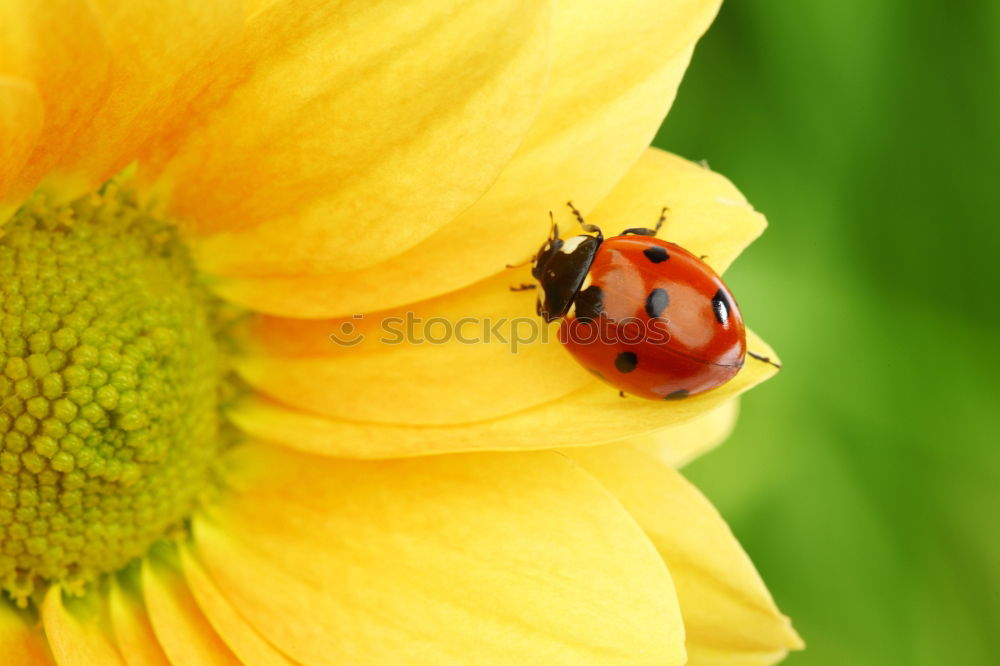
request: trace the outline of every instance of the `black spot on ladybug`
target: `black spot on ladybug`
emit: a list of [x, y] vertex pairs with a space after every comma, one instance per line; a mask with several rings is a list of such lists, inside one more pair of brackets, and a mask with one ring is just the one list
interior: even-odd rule
[[631, 352], [622, 352], [617, 355], [614, 363], [617, 370], [622, 373], [627, 373], [631, 372], [636, 368], [638, 359], [635, 353]]
[[669, 304], [669, 294], [665, 289], [659, 288], [655, 288], [649, 294], [646, 300], [645, 308], [648, 315], [652, 318], [660, 317]]
[[600, 316], [603, 311], [604, 292], [597, 285], [593, 285], [577, 294], [575, 301], [575, 312], [577, 320], [587, 323]]
[[669, 259], [670, 257], [664, 248], [658, 246], [654, 246], [643, 250], [643, 254], [653, 263], [660, 263]]
[[720, 288], [712, 299], [712, 306], [715, 316], [719, 323], [725, 325], [729, 319], [731, 307], [726, 296]]
[[664, 400], [679, 400], [688, 397], [689, 391], [685, 389], [679, 389], [668, 394], [664, 396]]

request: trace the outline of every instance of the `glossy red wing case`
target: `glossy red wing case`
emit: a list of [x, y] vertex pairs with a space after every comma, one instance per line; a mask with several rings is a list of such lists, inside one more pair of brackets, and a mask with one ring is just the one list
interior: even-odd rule
[[699, 258], [675, 244], [647, 236], [619, 236], [605, 240], [595, 256], [587, 279], [560, 328], [561, 341], [582, 365], [611, 384], [627, 392], [650, 399], [679, 399], [715, 388], [735, 376], [743, 364], [746, 351], [745, 327], [736, 303], [722, 279]]

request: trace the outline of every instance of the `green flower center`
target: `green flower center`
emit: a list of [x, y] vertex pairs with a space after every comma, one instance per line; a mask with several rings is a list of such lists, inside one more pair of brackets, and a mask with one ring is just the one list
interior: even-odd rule
[[213, 466], [221, 447], [219, 409], [224, 360], [216, 341], [216, 306], [198, 282], [187, 252], [171, 225], [144, 212], [131, 195], [112, 182], [96, 194], [62, 206], [48, 206], [39, 198], [28, 203], [0, 229], [0, 587], [23, 604], [46, 581], [58, 581], [73, 589], [144, 554], [153, 542], [179, 528], [211, 484]]

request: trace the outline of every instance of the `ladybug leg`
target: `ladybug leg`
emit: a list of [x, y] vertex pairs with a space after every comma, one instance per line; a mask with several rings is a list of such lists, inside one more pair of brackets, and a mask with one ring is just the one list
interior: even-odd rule
[[624, 399], [626, 396], [625, 392], [622, 390], [619, 391], [619, 396]]
[[654, 229], [654, 234], [659, 232], [666, 220], [667, 214], [669, 210], [667, 206], [664, 206], [661, 211], [661, 213], [657, 223]]
[[578, 221], [581, 227], [585, 232], [597, 234], [598, 238], [604, 238], [601, 230], [598, 226], [586, 223], [583, 218], [579, 210], [575, 208], [571, 201], [567, 201], [567, 205], [570, 209]]
[[507, 269], [511, 269], [520, 268], [525, 266], [532, 262], [535, 256], [533, 256], [519, 263], [515, 264], [506, 264], [505, 267]]
[[758, 354], [751, 351], [747, 351], [747, 355], [755, 359], [769, 364], [780, 370], [782, 366], [779, 363], [772, 361], [769, 357]]
[[513, 292], [518, 292], [530, 290], [533, 290], [537, 288], [537, 284], [529, 284], [523, 283], [519, 285], [512, 285], [508, 288]]
[[659, 219], [654, 229], [646, 228], [632, 228], [624, 230], [620, 235], [629, 235], [629, 234], [645, 236], [655, 236], [660, 230], [666, 219], [668, 207], [664, 206]]
[[577, 210], [571, 201], [567, 201], [566, 204], [579, 222], [581, 226], [585, 223], [581, 213], [578, 209]]

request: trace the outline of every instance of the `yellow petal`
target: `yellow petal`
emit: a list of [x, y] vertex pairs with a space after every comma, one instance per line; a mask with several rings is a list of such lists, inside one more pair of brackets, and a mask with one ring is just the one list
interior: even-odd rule
[[109, 592], [108, 608], [116, 644], [121, 653], [126, 664], [130, 666], [169, 666], [169, 662], [158, 641], [146, 611], [136, 570], [130, 568], [113, 578]]
[[42, 126], [43, 118], [42, 102], [33, 85], [21, 79], [0, 75], [0, 225], [4, 222], [17, 206], [17, 198], [11, 191], [18, 173], [32, 151]]
[[[636, 398], [621, 399], [613, 389], [596, 381], [560, 399], [498, 418], [479, 422], [437, 426], [360, 422], [317, 416], [262, 397], [251, 398], [235, 406], [229, 413], [236, 424], [256, 437], [306, 452], [340, 457], [387, 458], [462, 451], [532, 449], [599, 444], [627, 438], [688, 421], [729, 401], [736, 396], [777, 373], [773, 366], [749, 358], [746, 365], [734, 379], [715, 390], [668, 404]], [[749, 349], [777, 358], [772, 349], [748, 330]], [[600, 419], [592, 418], [595, 413], [602, 414]]]
[[736, 665], [766, 663], [790, 649], [800, 649], [802, 644], [787, 618], [781, 614], [752, 564], [719, 514], [705, 498], [677, 472], [648, 454], [628, 446], [611, 446], [565, 450], [566, 454], [581, 464], [621, 501], [651, 538], [667, 564], [676, 583], [687, 635], [688, 664]]
[[[319, 414], [355, 422], [436, 425], [492, 419], [569, 395], [595, 381], [557, 344], [554, 327], [544, 327], [534, 313], [535, 294], [509, 291], [509, 285], [531, 280], [527, 270], [503, 271], [466, 289], [393, 311], [374, 312], [362, 318], [307, 321], [261, 316], [248, 334], [254, 345], [239, 360], [238, 369], [248, 382], [276, 400]], [[675, 202], [665, 233], [684, 241], [695, 253], [706, 254], [722, 268], [763, 229], [765, 220], [746, 204], [736, 205], [742, 197], [728, 181], [698, 165], [658, 150], [650, 150], [598, 209], [592, 219], [607, 226], [609, 234], [639, 223], [635, 209], [643, 201], [654, 223], [664, 199]], [[386, 399], [391, 392], [407, 396], [405, 401]], [[332, 334], [351, 345], [334, 344]], [[412, 330], [409, 344], [400, 334]], [[548, 333], [548, 343], [542, 343], [541, 333]]]
[[95, 174], [80, 172], [70, 155], [71, 146], [87, 132], [110, 90], [109, 68], [110, 56], [96, 16], [90, 4], [71, 0], [36, 1], [32, 0], [7, 0], [0, 4], [0, 73], [24, 79], [34, 85], [44, 105], [44, 121], [33, 151], [13, 182], [13, 194], [18, 197], [26, 195], [45, 177], [47, 186], [60, 196], [73, 196], [99, 182]]
[[[296, 316], [332, 316], [387, 308], [432, 297], [472, 284], [528, 256], [541, 244], [548, 227], [547, 210], [563, 210], [566, 199], [572, 199], [586, 212], [592, 209], [642, 155], [672, 102], [698, 36], [707, 28], [719, 5], [715, 0], [678, 3], [653, 0], [625, 3], [607, 0], [563, 5], [556, 14], [554, 37], [556, 58], [541, 113], [515, 157], [487, 194], [451, 223], [405, 253], [360, 271], [343, 272], [322, 276], [244, 277], [225, 280], [218, 286], [225, 296], [265, 311]], [[657, 192], [644, 219], [655, 218], [664, 198]]]
[[78, 134], [65, 159], [73, 160], [74, 167], [103, 180], [113, 175], [137, 158], [139, 153], [161, 133], [177, 131], [176, 123], [188, 121], [196, 102], [218, 75], [221, 63], [229, 65], [242, 25], [243, 18], [240, 0], [173, 0], [166, 2], [123, 0], [91, 0], [111, 57], [109, 68], [109, 93], [84, 134]]
[[766, 224], [764, 216], [754, 210], [737, 188], [726, 178], [704, 166], [655, 148], [650, 148], [594, 211], [589, 220], [616, 233], [628, 227], [654, 225], [663, 206], [669, 207], [666, 223], [658, 235], [682, 246], [697, 255], [706, 255], [706, 261], [721, 275], [741, 252], [764, 231]]
[[257, 13], [248, 27], [244, 47], [251, 59], [244, 78], [225, 104], [182, 140], [164, 177], [172, 187], [173, 212], [193, 223], [194, 231], [217, 235], [192, 239], [194, 250], [205, 269], [293, 275], [365, 267], [414, 245], [479, 198], [514, 153], [537, 111], [548, 66], [551, 2], [426, 0], [392, 8], [367, 2], [334, 3], [312, 0], [274, 3]]
[[43, 635], [40, 630], [36, 629], [26, 613], [18, 610], [7, 599], [0, 599], [0, 648], [5, 666], [41, 666], [53, 663], [49, 654]]
[[[707, 262], [722, 273], [739, 253], [765, 230], [766, 220], [749, 205], [736, 187], [728, 179], [698, 164], [652, 147], [644, 152], [638, 162], [587, 218], [604, 227], [608, 235], [633, 226], [654, 225], [663, 206], [670, 206], [669, 218], [660, 236], [680, 244], [696, 254], [707, 255]], [[424, 255], [425, 264], [401, 264], [394, 260], [377, 268], [339, 277], [270, 279], [220, 279], [214, 287], [222, 296], [262, 311], [295, 316], [318, 317], [359, 312], [412, 301], [417, 294], [438, 292], [439, 273], [449, 273], [453, 288], [469, 284], [477, 277], [500, 271], [506, 263], [519, 263], [536, 250], [548, 228], [545, 211], [554, 206], [561, 217], [560, 229], [572, 230], [563, 201], [537, 209], [533, 247], [517, 247], [508, 239], [482, 243], [474, 250], [465, 251], [451, 245], [436, 255]], [[487, 247], [504, 247], [505, 257], [488, 258]], [[476, 266], [454, 266], [461, 257], [472, 257]]]
[[666, 568], [649, 542], [615, 500], [568, 459], [553, 452], [448, 456], [389, 462], [337, 461], [251, 444], [235, 452], [231, 491], [222, 505], [194, 521], [195, 547], [208, 573], [231, 602], [269, 640], [299, 662], [314, 664], [468, 664], [470, 659], [483, 664], [683, 664], [683, 634]]
[[152, 556], [145, 559], [142, 566], [142, 587], [152, 625], [160, 643], [173, 664], [185, 664], [237, 666], [241, 663], [215, 632], [200, 610], [181, 573], [171, 565], [161, 561], [159, 557]]
[[728, 437], [734, 428], [739, 410], [739, 399], [732, 399], [683, 423], [636, 436], [623, 442], [632, 445], [653, 455], [666, 464], [676, 468], [684, 465], [714, 448]]
[[136, 158], [142, 147], [160, 133], [177, 130], [167, 122], [192, 111], [195, 99], [217, 75], [216, 63], [233, 46], [243, 18], [238, 0], [221, 0], [209, 3], [181, 0], [164, 3], [115, 0], [33, 2], [18, 0], [0, 6], [0, 72], [24, 77], [36, 85], [44, 106], [44, 122], [35, 149], [14, 182], [14, 195], [23, 196], [44, 179], [44, 186], [65, 199], [98, 185]]
[[[519, 277], [501, 275], [472, 287], [404, 310], [381, 313], [350, 322], [355, 328], [349, 340], [365, 335], [364, 341], [354, 346], [336, 345], [329, 336], [342, 331], [343, 321], [308, 321], [266, 317], [257, 319], [250, 339], [257, 344], [237, 361], [237, 369], [251, 385], [285, 403], [332, 417], [358, 421], [421, 424], [444, 424], [489, 419], [553, 400], [595, 381], [558, 344], [555, 327], [546, 328], [534, 312], [534, 293], [510, 292], [509, 285]], [[411, 327], [414, 343], [393, 344]], [[537, 340], [544, 329], [551, 338], [546, 345]], [[427, 324], [408, 326], [410, 318]], [[517, 324], [502, 323], [519, 317]]]
[[268, 643], [248, 623], [217, 588], [186, 544], [179, 549], [184, 573], [191, 590], [201, 609], [221, 637], [242, 662], [256, 666], [291, 666], [292, 662], [282, 653]]
[[82, 598], [64, 598], [60, 585], [51, 585], [42, 603], [41, 614], [48, 643], [56, 662], [61, 666], [92, 666], [97, 663], [106, 666], [124, 666], [121, 656], [114, 645], [99, 592], [92, 589]]

